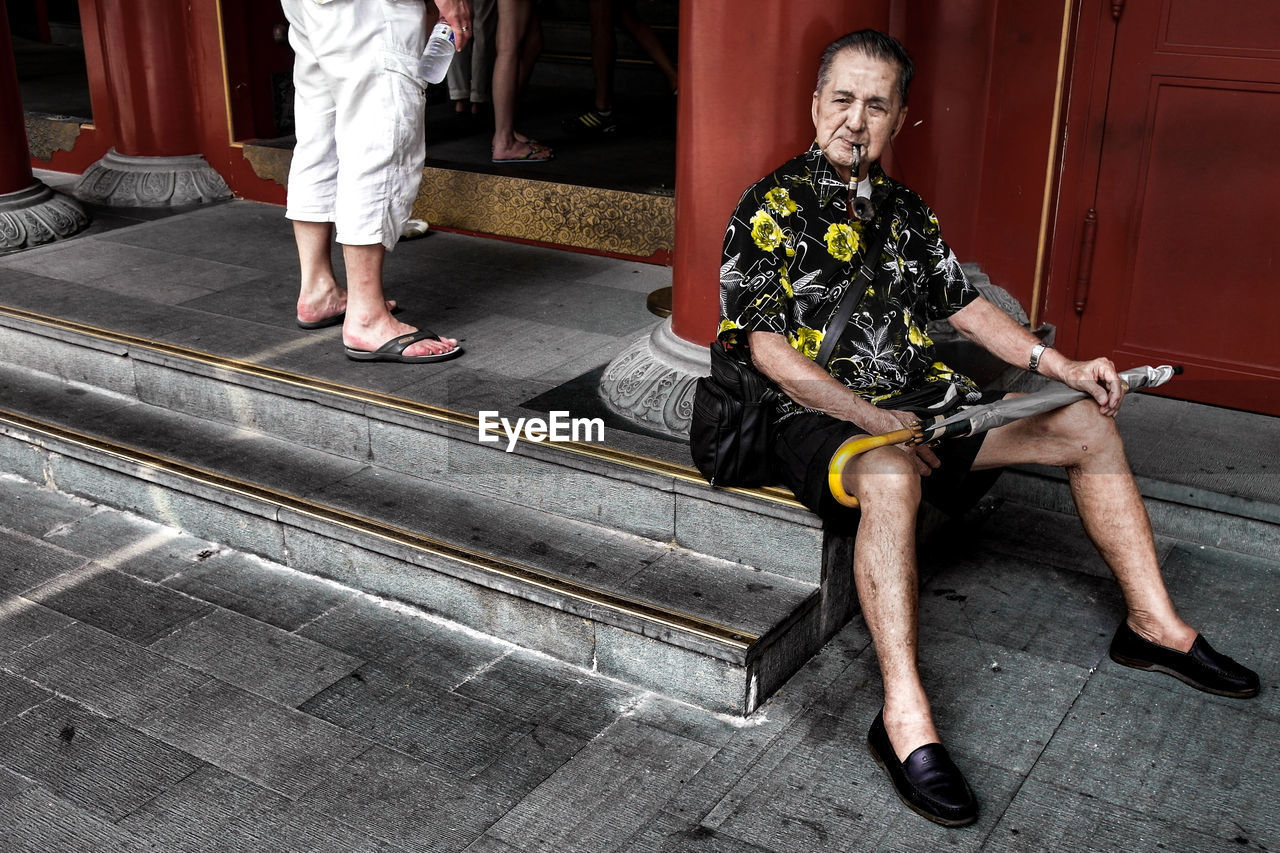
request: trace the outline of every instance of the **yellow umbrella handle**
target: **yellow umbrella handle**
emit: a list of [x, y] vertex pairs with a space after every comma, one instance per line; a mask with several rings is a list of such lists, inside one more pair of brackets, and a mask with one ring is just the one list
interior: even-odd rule
[[914, 428], [906, 428], [881, 435], [852, 437], [840, 445], [829, 463], [828, 478], [829, 489], [837, 502], [846, 507], [855, 508], [859, 505], [856, 497], [847, 493], [843, 485], [843, 473], [845, 465], [855, 456], [876, 448], [888, 445], [917, 442], [923, 438], [923, 430], [918, 426]]

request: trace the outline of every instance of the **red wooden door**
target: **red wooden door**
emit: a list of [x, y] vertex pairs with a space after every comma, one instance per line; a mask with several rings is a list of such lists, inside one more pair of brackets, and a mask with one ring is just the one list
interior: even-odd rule
[[1144, 363], [1184, 364], [1187, 373], [1165, 387], [1169, 395], [1280, 416], [1280, 133], [1280, 3], [1271, 0], [1127, 0], [1117, 25], [1096, 194], [1096, 247], [1086, 289], [1073, 294], [1080, 317], [1078, 352], [1083, 355], [1109, 354], [1121, 368]]

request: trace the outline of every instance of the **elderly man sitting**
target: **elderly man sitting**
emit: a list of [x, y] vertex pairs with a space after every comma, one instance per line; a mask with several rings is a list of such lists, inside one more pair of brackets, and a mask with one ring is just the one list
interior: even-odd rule
[[[1048, 347], [976, 292], [940, 235], [937, 219], [917, 194], [885, 175], [878, 162], [905, 122], [913, 64], [895, 38], [867, 29], [840, 38], [824, 50], [812, 103], [816, 143], [747, 190], [729, 224], [724, 245], [720, 339], [728, 345], [748, 348], [755, 365], [781, 388], [774, 455], [775, 474], [807, 505], [833, 522], [857, 525], [853, 574], [881, 669], [885, 701], [867, 736], [871, 750], [906, 805], [939, 824], [958, 826], [977, 820], [977, 800], [940, 741], [917, 665], [918, 587], [913, 533], [921, 498], [955, 511], [974, 499], [998, 467], [1026, 463], [1063, 466], [1086, 530], [1120, 584], [1128, 610], [1109, 651], [1119, 664], [1168, 673], [1203, 691], [1233, 697], [1254, 697], [1259, 689], [1258, 675], [1215, 651], [1176, 611], [1161, 576], [1150, 525], [1114, 422], [1125, 392], [1109, 359], [1073, 360]], [[986, 434], [930, 446], [888, 446], [854, 457], [843, 471], [843, 487], [860, 503], [860, 515], [841, 520], [827, 485], [828, 462], [849, 438], [901, 429], [917, 417], [907, 408], [950, 399], [975, 403], [983, 396], [971, 380], [940, 363], [924, 330], [929, 320], [942, 319], [1007, 363], [1028, 368], [1091, 395], [1068, 407], [1005, 425]], [[865, 255], [883, 239], [869, 284], [857, 277]], [[833, 321], [846, 290], [857, 305], [843, 325]]]

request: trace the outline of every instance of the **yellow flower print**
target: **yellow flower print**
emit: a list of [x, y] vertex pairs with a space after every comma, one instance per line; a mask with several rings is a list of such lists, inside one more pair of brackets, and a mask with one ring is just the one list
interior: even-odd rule
[[823, 337], [822, 332], [801, 326], [793, 335], [789, 335], [789, 341], [792, 347], [811, 359], [816, 359]]
[[849, 225], [844, 223], [832, 223], [824, 236], [829, 254], [841, 261], [849, 261], [860, 246], [861, 241], [860, 234]]
[[924, 331], [918, 326], [915, 323], [909, 312], [903, 310], [903, 318], [908, 330], [908, 338], [911, 344], [917, 346], [921, 346], [932, 345], [932, 341]]
[[721, 320], [718, 330], [718, 334], [721, 334], [727, 331], [734, 330], [740, 328], [734, 321], [726, 318]]
[[779, 270], [779, 282], [785, 291], [788, 297], [794, 297], [794, 292], [789, 277], [787, 267], [783, 266]]
[[797, 204], [791, 200], [789, 194], [784, 187], [775, 187], [766, 193], [765, 198], [766, 207], [773, 213], [785, 217], [797, 211]]
[[784, 236], [781, 229], [776, 222], [765, 210], [761, 209], [749, 220], [752, 227], [752, 237], [756, 246], [765, 251], [771, 251], [777, 248], [783, 241]]

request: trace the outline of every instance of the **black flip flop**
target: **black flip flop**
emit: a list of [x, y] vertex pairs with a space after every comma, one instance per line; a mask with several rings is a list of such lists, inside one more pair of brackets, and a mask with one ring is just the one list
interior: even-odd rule
[[460, 345], [446, 352], [420, 356], [404, 356], [404, 351], [415, 343], [425, 340], [440, 340], [439, 336], [428, 329], [423, 328], [411, 333], [391, 339], [375, 350], [371, 351], [344, 347], [346, 355], [349, 359], [360, 361], [375, 361], [409, 363], [421, 363], [443, 361], [456, 357], [462, 353]]

